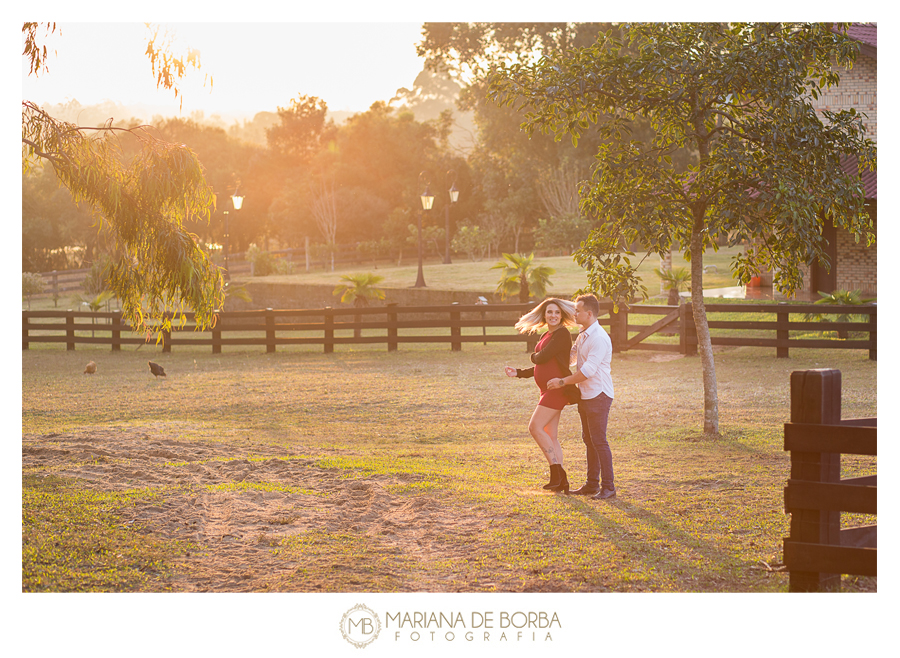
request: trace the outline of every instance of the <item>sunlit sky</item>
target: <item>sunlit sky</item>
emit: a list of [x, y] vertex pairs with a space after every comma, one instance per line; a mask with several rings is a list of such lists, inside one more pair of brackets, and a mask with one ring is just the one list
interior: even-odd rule
[[186, 115], [201, 109], [208, 116], [214, 114], [251, 116], [260, 111], [273, 111], [301, 93], [324, 99], [331, 110], [365, 111], [376, 100], [389, 100], [400, 87], [411, 87], [424, 62], [416, 55], [415, 46], [421, 37], [422, 22], [388, 23], [158, 23], [161, 35], [167, 28], [175, 39], [172, 51], [178, 55], [190, 48], [200, 50], [201, 70], [191, 70], [180, 84], [181, 96], [177, 99], [172, 91], [157, 88], [145, 50], [150, 31], [142, 22], [114, 23], [58, 23], [58, 33], [45, 41], [52, 52], [48, 61], [49, 72], [29, 77], [23, 61], [23, 97], [41, 104], [66, 102], [73, 99], [86, 106], [110, 100], [127, 105], [140, 103]]

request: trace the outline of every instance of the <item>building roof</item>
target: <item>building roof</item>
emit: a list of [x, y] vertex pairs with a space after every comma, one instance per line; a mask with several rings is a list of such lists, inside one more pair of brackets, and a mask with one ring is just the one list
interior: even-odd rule
[[860, 53], [877, 60], [877, 23], [852, 23], [847, 30], [847, 36], [860, 43]]

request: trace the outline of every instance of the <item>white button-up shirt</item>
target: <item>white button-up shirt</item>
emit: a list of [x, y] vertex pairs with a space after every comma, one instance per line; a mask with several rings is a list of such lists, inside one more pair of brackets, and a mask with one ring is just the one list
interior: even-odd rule
[[573, 348], [576, 353], [576, 364], [577, 370], [588, 379], [577, 384], [580, 390], [582, 399], [592, 399], [604, 392], [608, 397], [614, 398], [614, 392], [611, 374], [611, 367], [612, 347], [610, 338], [599, 322], [595, 322], [580, 333]]

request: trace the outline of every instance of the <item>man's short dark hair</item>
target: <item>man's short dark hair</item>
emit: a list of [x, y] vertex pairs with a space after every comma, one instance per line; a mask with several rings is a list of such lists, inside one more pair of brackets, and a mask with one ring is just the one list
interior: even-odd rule
[[598, 317], [600, 312], [600, 307], [599, 300], [592, 294], [587, 294], [576, 297], [575, 303], [582, 302], [585, 309], [593, 313], [594, 317]]

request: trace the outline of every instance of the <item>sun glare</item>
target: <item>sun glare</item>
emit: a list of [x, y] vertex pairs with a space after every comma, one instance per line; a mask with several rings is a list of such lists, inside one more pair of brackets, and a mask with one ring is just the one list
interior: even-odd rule
[[[23, 75], [23, 97], [39, 103], [59, 103], [75, 99], [84, 106], [110, 100], [124, 104], [142, 103], [153, 106], [170, 106], [176, 114], [181, 101], [183, 115], [200, 109], [209, 115], [273, 111], [301, 93], [322, 98], [332, 110], [365, 111], [374, 101], [388, 101], [400, 87], [410, 87], [424, 65], [415, 52], [415, 43], [421, 36], [421, 23], [289, 23], [281, 24], [189, 23], [161, 24], [148, 29], [143, 23], [59, 23], [58, 32], [47, 40], [48, 50], [58, 52], [48, 59], [49, 72], [37, 77]], [[177, 100], [173, 92], [157, 88], [145, 52], [147, 41], [158, 29], [157, 46], [169, 40], [171, 53], [179, 57], [193, 49], [200, 52], [200, 70], [189, 69], [179, 83], [180, 95]]]

